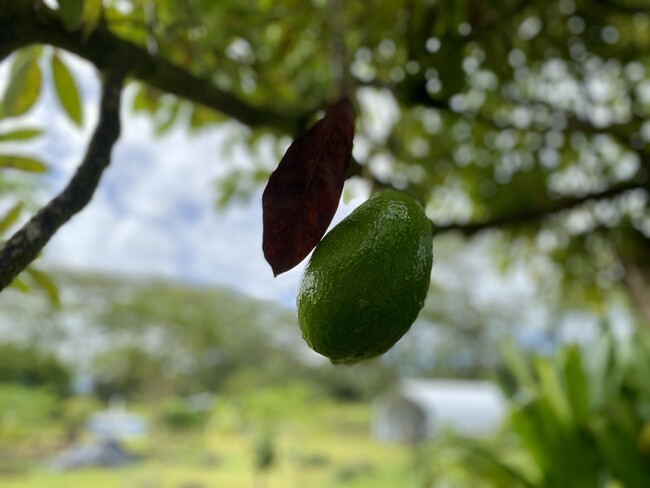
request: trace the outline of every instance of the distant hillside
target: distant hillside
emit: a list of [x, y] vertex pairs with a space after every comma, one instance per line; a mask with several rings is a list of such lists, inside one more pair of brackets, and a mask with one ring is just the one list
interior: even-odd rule
[[10, 289], [0, 294], [0, 340], [27, 341], [55, 350], [74, 363], [119, 345], [138, 343], [145, 349], [184, 347], [188, 349], [210, 347], [239, 349], [242, 342], [265, 343], [271, 346], [289, 345], [298, 349], [307, 349], [301, 340], [295, 313], [276, 304], [255, 299], [225, 288], [209, 287], [194, 287], [162, 280], [146, 279], [135, 280], [117, 277], [58, 271], [54, 273], [61, 298], [62, 306], [58, 308], [52, 306], [45, 296], [37, 292], [23, 293]]
[[194, 287], [160, 280], [144, 279], [139, 280], [58, 271], [53, 273], [60, 292], [62, 306], [55, 309], [43, 294], [36, 292], [23, 294], [10, 289], [0, 295], [0, 342], [19, 342], [54, 352], [81, 378], [88, 378], [101, 395], [107, 397], [113, 394], [163, 396], [170, 393], [190, 393], [207, 389], [238, 389], [290, 383], [296, 381], [305, 382], [328, 394], [350, 397], [364, 396], [383, 389], [391, 375], [378, 361], [352, 367], [334, 367], [325, 359], [310, 350], [302, 339], [294, 311], [223, 288]]
[[118, 372], [125, 379], [147, 369], [150, 378], [172, 377], [216, 387], [225, 382], [246, 381], [262, 385], [266, 381], [286, 380], [304, 373], [306, 368], [322, 368], [322, 383], [338, 375], [352, 377], [355, 384], [371, 382], [364, 375], [377, 364], [400, 375], [460, 377], [483, 377], [493, 371], [499, 361], [497, 342], [526, 325], [525, 306], [514, 310], [511, 303], [479, 305], [473, 298], [474, 289], [461, 282], [449, 292], [434, 283], [418, 320], [401, 341], [379, 360], [351, 368], [333, 368], [327, 360], [310, 350], [302, 339], [295, 311], [221, 287], [202, 287], [152, 279], [139, 279], [57, 271], [52, 273], [60, 291], [62, 306], [55, 310], [42, 292], [23, 294], [11, 289], [0, 294], [0, 341], [20, 341], [52, 351], [77, 371], [99, 375], [107, 371]]

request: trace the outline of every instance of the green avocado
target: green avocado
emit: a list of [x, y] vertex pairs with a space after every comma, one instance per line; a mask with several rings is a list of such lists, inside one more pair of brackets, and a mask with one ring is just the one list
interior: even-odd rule
[[330, 231], [316, 247], [300, 281], [297, 298], [297, 311], [303, 338], [311, 348], [336, 363], [351, 363], [377, 356], [387, 351], [407, 332], [422, 308], [429, 287], [432, 264], [432, 226], [419, 203], [403, 192], [389, 190], [380, 193], [366, 201]]

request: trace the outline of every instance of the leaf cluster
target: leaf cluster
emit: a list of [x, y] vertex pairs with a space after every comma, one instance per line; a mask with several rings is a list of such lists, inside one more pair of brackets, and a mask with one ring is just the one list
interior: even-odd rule
[[503, 428], [506, 441], [497, 449], [484, 443], [459, 439], [451, 443], [462, 452], [463, 462], [470, 463], [483, 480], [501, 485], [528, 487], [588, 487], [619, 483], [625, 486], [644, 486], [650, 482], [649, 455], [647, 434], [650, 423], [650, 392], [643, 378], [649, 373], [648, 350], [650, 346], [647, 331], [639, 331], [631, 337], [617, 340], [609, 333], [603, 333], [587, 351], [575, 345], [566, 346], [550, 357], [539, 356], [528, 358], [511, 346], [503, 349], [505, 365], [501, 375], [501, 382], [507, 401], [509, 413]]

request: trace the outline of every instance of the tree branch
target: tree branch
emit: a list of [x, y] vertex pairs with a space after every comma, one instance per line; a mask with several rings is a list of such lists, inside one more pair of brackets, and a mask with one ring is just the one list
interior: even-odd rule
[[[114, 66], [119, 66], [130, 75], [155, 88], [212, 108], [252, 127], [265, 126], [294, 136], [303, 125], [309, 110], [299, 113], [279, 112], [267, 108], [253, 106], [218, 88], [210, 80], [192, 75], [182, 68], [171, 63], [162, 57], [150, 55], [145, 48], [127, 41], [112, 33], [106, 25], [102, 23], [87, 39], [80, 31], [68, 32], [55, 12], [43, 6], [36, 12], [32, 7], [32, 0], [0, 0], [0, 60], [13, 50], [37, 42], [56, 46], [85, 58], [101, 70]], [[608, 199], [635, 188], [648, 188], [648, 183], [636, 181], [613, 186], [606, 190], [579, 197], [567, 197], [558, 199], [551, 205], [469, 224], [448, 224], [437, 226], [439, 232], [458, 231], [470, 235], [482, 230], [495, 227], [525, 225], [563, 211], [569, 210], [590, 200]], [[451, 111], [448, 100], [431, 98], [423, 83], [409, 102]], [[502, 20], [505, 16], [499, 15], [475, 27], [469, 37], [472, 38]], [[587, 122], [577, 123], [572, 119], [572, 130], [580, 129], [589, 133], [609, 131], [610, 128], [596, 129]], [[495, 124], [491, 119], [479, 113], [472, 116], [486, 123]], [[350, 175], [360, 173], [356, 166], [350, 170]], [[512, 7], [520, 5], [520, 0], [513, 0]], [[469, 114], [457, 113], [458, 117], [465, 117]], [[0, 274], [3, 265], [0, 260]], [[514, 7], [511, 13], [518, 12]]]
[[110, 162], [111, 151], [120, 134], [120, 123], [119, 112], [124, 76], [123, 72], [107, 71], [104, 77], [99, 120], [82, 163], [64, 190], [42, 209], [28, 222], [10, 238], [0, 250], [0, 291], [10, 284], [18, 274], [24, 270], [37, 256], [57, 230], [88, 204], [97, 188], [101, 175]]
[[[237, 120], [250, 127], [263, 126], [293, 135], [298, 132], [309, 111], [298, 113], [276, 111], [268, 108], [251, 106], [232, 94], [219, 89], [212, 81], [192, 75], [184, 69], [171, 63], [162, 57], [149, 54], [145, 48], [125, 40], [113, 34], [105, 24], [101, 23], [93, 33], [87, 36], [80, 30], [68, 33], [56, 12], [44, 6], [35, 11], [30, 0], [0, 0], [0, 60], [13, 50], [35, 43], [52, 45], [78, 55], [94, 64], [100, 71], [113, 67], [119, 67], [131, 76], [157, 89], [209, 107]], [[3, 11], [4, 1], [13, 7]]]
[[638, 3], [627, 2], [623, 5], [607, 0], [593, 0], [591, 1], [593, 9], [597, 9], [609, 14], [627, 14], [631, 15], [646, 12], [649, 6], [642, 1]]
[[630, 181], [618, 184], [604, 190], [576, 197], [566, 197], [557, 199], [551, 205], [493, 218], [473, 223], [455, 223], [439, 225], [433, 222], [437, 233], [456, 231], [469, 236], [488, 229], [500, 227], [514, 227], [527, 225], [565, 211], [573, 209], [590, 201], [610, 199], [632, 190], [639, 189], [650, 190], [650, 186], [646, 177], [642, 181]]

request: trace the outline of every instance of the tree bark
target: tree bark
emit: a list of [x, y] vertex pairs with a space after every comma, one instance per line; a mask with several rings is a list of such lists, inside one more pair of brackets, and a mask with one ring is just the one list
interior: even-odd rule
[[110, 162], [112, 149], [119, 136], [120, 130], [120, 122], [119, 111], [124, 78], [124, 71], [107, 71], [104, 76], [99, 120], [82, 163], [65, 189], [44, 207], [10, 238], [0, 250], [0, 291], [9, 285], [38, 255], [43, 248], [60, 227], [88, 204], [98, 186], [101, 175]]

